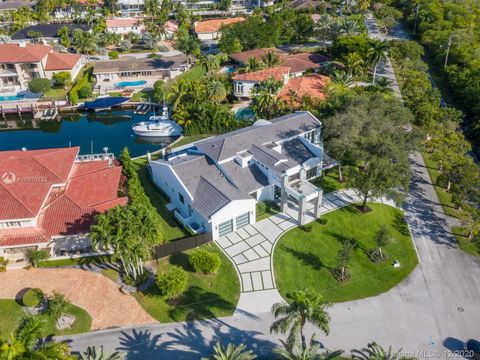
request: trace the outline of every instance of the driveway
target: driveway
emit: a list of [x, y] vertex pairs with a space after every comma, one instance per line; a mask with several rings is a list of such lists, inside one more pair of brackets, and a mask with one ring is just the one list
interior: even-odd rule
[[87, 311], [92, 318], [92, 330], [103, 329], [121, 326], [138, 326], [157, 322], [151, 317], [143, 309], [132, 296], [127, 296], [120, 292], [117, 284], [102, 275], [87, 271], [76, 269], [32, 269], [28, 270], [18, 269], [0, 273], [0, 299], [14, 299], [24, 288], [39, 288], [48, 293], [55, 291], [65, 295], [69, 301]]

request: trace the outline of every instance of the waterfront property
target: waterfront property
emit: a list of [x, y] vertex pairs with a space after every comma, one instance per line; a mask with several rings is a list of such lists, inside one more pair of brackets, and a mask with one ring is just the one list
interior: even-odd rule
[[308, 181], [319, 177], [324, 169], [334, 166], [335, 162], [324, 154], [321, 138], [321, 124], [310, 112], [296, 112], [270, 121], [259, 120], [252, 126], [214, 137], [196, 142], [186, 149], [176, 152], [161, 160], [150, 160], [149, 164], [153, 180], [169, 199], [168, 207], [173, 210], [176, 218], [193, 232], [210, 232], [215, 239], [249, 224], [254, 223], [256, 218], [256, 203], [260, 201], [275, 201], [284, 212], [290, 201], [298, 206], [298, 222], [304, 225], [308, 202], [313, 204], [313, 216], [318, 216], [318, 210], [322, 203], [322, 191]]
[[246, 20], [242, 17], [232, 17], [234, 18], [217, 19], [207, 20], [203, 21], [195, 22], [194, 26], [196, 35], [200, 41], [217, 40], [219, 37], [219, 31], [222, 26], [236, 23], [241, 22]]
[[46, 248], [53, 257], [90, 251], [91, 244], [87, 234], [95, 214], [127, 203], [127, 198], [118, 194], [123, 182], [122, 169], [115, 161], [112, 154], [80, 156], [78, 147], [23, 151], [8, 151], [0, 152], [0, 196], [3, 200], [0, 204], [0, 256], [6, 257], [12, 263], [25, 263], [28, 252]]
[[[52, 23], [50, 24], [38, 24], [29, 26], [22, 29], [14, 33], [11, 37], [12, 42], [16, 43], [30, 41], [28, 42], [51, 44], [58, 43], [60, 38], [58, 35], [59, 30], [65, 27], [67, 27], [71, 36], [75, 29], [80, 29], [87, 32], [91, 30], [91, 26], [86, 23]], [[32, 33], [36, 33], [34, 37], [32, 37]]]
[[95, 63], [95, 67], [93, 73], [96, 80], [96, 88], [103, 92], [115, 89], [115, 84], [119, 82], [138, 80], [159, 80], [157, 79], [167, 80], [172, 79], [189, 69], [188, 59], [184, 56], [174, 56], [176, 57], [153, 58], [143, 58], [139, 59], [132, 57], [125, 57], [115, 60], [111, 60], [99, 61]]
[[4, 0], [0, 2], [0, 13], [2, 13], [16, 10], [23, 7], [28, 8], [32, 8], [36, 5], [38, 1], [36, 0], [29, 1], [27, 0]]
[[111, 19], [106, 19], [106, 28], [107, 32], [115, 33], [121, 35], [124, 39], [129, 33], [133, 33], [137, 35], [141, 35], [146, 30], [141, 20], [136, 18], [113, 18]]
[[16, 44], [0, 44], [0, 90], [3, 95], [16, 95], [17, 93], [28, 89], [28, 82], [35, 78], [44, 78], [51, 79], [54, 74], [58, 72], [70, 72], [72, 80], [76, 77], [83, 65], [83, 61], [81, 55], [77, 54], [61, 53], [55, 52], [51, 46], [26, 43], [20, 43]]

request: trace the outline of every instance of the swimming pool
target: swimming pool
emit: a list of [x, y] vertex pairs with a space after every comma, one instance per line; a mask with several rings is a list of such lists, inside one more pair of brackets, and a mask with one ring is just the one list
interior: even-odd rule
[[24, 98], [26, 96], [22, 95], [11, 95], [7, 96], [0, 96], [0, 101], [11, 101], [20, 100]]
[[115, 86], [120, 87], [129, 87], [140, 86], [146, 84], [146, 81], [144, 80], [140, 80], [136, 81], [124, 81], [116, 83]]
[[235, 118], [238, 120], [247, 120], [251, 119], [255, 117], [255, 114], [252, 108], [248, 107], [245, 107], [238, 109], [236, 113], [235, 114]]

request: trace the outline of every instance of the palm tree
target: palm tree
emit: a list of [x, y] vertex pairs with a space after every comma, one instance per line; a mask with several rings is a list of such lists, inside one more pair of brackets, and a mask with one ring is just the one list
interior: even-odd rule
[[303, 349], [297, 343], [293, 348], [289, 348], [286, 343], [282, 342], [285, 348], [275, 348], [274, 351], [281, 359], [288, 360], [332, 360], [340, 357], [343, 351], [337, 351], [331, 352], [327, 351], [320, 353], [321, 348], [321, 344], [315, 341], [315, 334], [310, 338], [310, 343], [308, 347]]
[[361, 72], [361, 70], [364, 64], [364, 62], [362, 58], [358, 53], [354, 52], [350, 52], [345, 55], [343, 61], [345, 66], [348, 70], [349, 74], [352, 76]]
[[375, 84], [375, 81], [378, 63], [382, 60], [386, 60], [389, 47], [389, 45], [386, 41], [374, 40], [371, 44], [369, 49], [368, 50], [368, 57], [370, 61], [373, 65], [374, 66], [373, 75], [373, 84]]
[[206, 94], [207, 98], [215, 102], [223, 102], [227, 96], [227, 92], [224, 85], [221, 80], [215, 79], [211, 79], [206, 85]]
[[251, 360], [256, 359], [256, 355], [250, 350], [245, 350], [246, 346], [243, 344], [236, 346], [231, 343], [228, 344], [226, 350], [218, 341], [214, 348], [214, 353], [208, 358], [202, 358], [202, 360]]
[[337, 70], [339, 71], [334, 71], [331, 77], [332, 82], [333, 82], [337, 84], [342, 85], [346, 87], [350, 86], [353, 82], [353, 78], [352, 75], [346, 72]]
[[99, 38], [99, 42], [102, 46], [115, 45], [115, 46], [119, 44], [121, 40], [121, 35], [116, 33], [110, 32], [106, 32], [101, 34]]
[[350, 35], [358, 33], [360, 30], [358, 23], [354, 20], [348, 19], [346, 19], [342, 21], [341, 24], [342, 33], [347, 34], [345, 35]]
[[52, 341], [46, 342], [42, 342], [42, 335], [45, 325], [39, 317], [27, 316], [21, 319], [15, 330], [6, 341], [0, 342], [0, 360], [7, 360], [40, 359], [66, 360], [74, 359], [70, 355], [69, 346], [65, 343], [60, 343]]
[[92, 53], [96, 50], [97, 46], [97, 40], [95, 35], [84, 31], [80, 29], [75, 29], [73, 33], [73, 41], [74, 45], [78, 52], [86, 54]]
[[216, 56], [212, 54], [207, 54], [209, 55], [203, 56], [200, 59], [200, 65], [204, 67], [206, 72], [209, 73], [219, 68], [219, 61], [217, 57]]
[[119, 352], [115, 352], [111, 354], [105, 354], [103, 350], [103, 346], [101, 346], [99, 351], [98, 352], [95, 346], [90, 347], [89, 345], [86, 352], [80, 353], [79, 358], [81, 360], [120, 360], [124, 358], [125, 354]]
[[274, 51], [268, 51], [263, 55], [262, 60], [263, 62], [267, 68], [273, 67], [279, 64], [280, 63], [280, 59], [278, 53]]
[[12, 29], [13, 31], [17, 31], [22, 29], [28, 25], [33, 19], [33, 13], [31, 8], [25, 7], [21, 7], [15, 11], [12, 12], [12, 20], [11, 18], [12, 24]]
[[400, 355], [400, 350], [395, 352], [391, 346], [386, 350], [376, 343], [372, 342], [367, 345], [367, 347], [360, 350], [355, 349], [351, 351], [351, 355], [352, 359], [357, 360], [401, 360], [412, 359], [414, 358], [405, 357]]
[[332, 18], [329, 14], [325, 13], [320, 16], [315, 25], [315, 31], [317, 35], [321, 38], [322, 42], [322, 47], [324, 47], [325, 49], [326, 39], [330, 37], [331, 33], [331, 27], [333, 22]]
[[[276, 320], [272, 324], [270, 328], [270, 332], [280, 333], [284, 334], [288, 332], [286, 343], [289, 348], [293, 348], [298, 341], [301, 341], [302, 349], [306, 349], [306, 341], [303, 329], [307, 321], [318, 327], [328, 336], [329, 330], [329, 324], [330, 318], [325, 309], [331, 305], [328, 302], [324, 301], [321, 295], [312, 294], [308, 289], [304, 291], [295, 291], [291, 296], [292, 301], [290, 304], [286, 303], [278, 303], [273, 305], [272, 311]], [[279, 316], [284, 316], [278, 319]]]
[[249, 57], [246, 64], [245, 69], [248, 72], [253, 72], [258, 70], [261, 69], [263, 64], [254, 56], [250, 56], [252, 57]]
[[144, 14], [152, 18], [156, 17], [158, 14], [160, 10], [160, 5], [158, 0], [145, 0], [144, 5]]

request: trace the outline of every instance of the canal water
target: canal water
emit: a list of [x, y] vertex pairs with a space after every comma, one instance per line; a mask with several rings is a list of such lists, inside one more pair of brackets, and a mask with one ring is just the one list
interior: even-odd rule
[[172, 143], [176, 138], [142, 138], [137, 136], [132, 132], [131, 128], [134, 123], [148, 120], [149, 115], [135, 115], [132, 110], [115, 110], [110, 112], [61, 114], [61, 120], [36, 120], [26, 117], [22, 119], [15, 117], [9, 117], [5, 120], [0, 118], [0, 151], [7, 150], [18, 150], [24, 147], [30, 150], [59, 147], [80, 146], [80, 154], [100, 153], [104, 152], [103, 148], [108, 146], [108, 151], [118, 155], [124, 147], [128, 147], [132, 157], [143, 155], [160, 149]]

